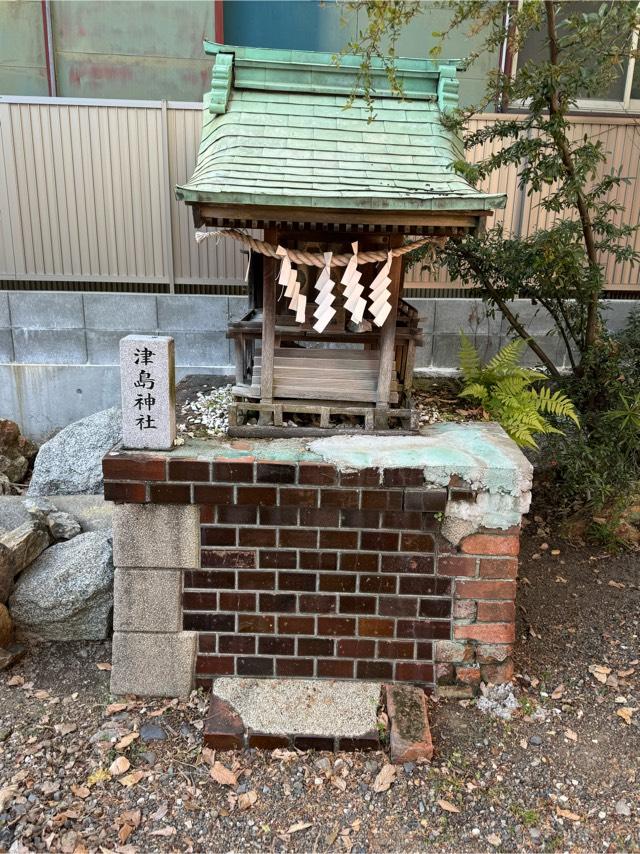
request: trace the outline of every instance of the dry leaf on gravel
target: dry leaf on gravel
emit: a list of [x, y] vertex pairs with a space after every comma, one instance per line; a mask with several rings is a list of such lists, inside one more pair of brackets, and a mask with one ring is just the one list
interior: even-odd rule
[[306, 829], [312, 826], [312, 822], [299, 822], [290, 826], [286, 832], [288, 834], [293, 834]]
[[627, 725], [630, 725], [633, 714], [638, 710], [637, 707], [625, 707], [620, 708], [616, 710], [616, 715], [623, 719]]
[[4, 812], [5, 808], [12, 800], [18, 789], [17, 785], [11, 785], [0, 789], [0, 812]]
[[81, 799], [87, 798], [91, 793], [89, 788], [85, 786], [80, 786], [72, 785], [71, 788], [73, 795]]
[[491, 845], [495, 847], [500, 846], [502, 841], [500, 836], [492, 832], [487, 838], [487, 842]]
[[237, 783], [237, 779], [236, 775], [219, 762], [215, 761], [210, 771], [210, 776], [213, 780], [221, 785], [230, 786], [235, 786]]
[[386, 764], [382, 768], [376, 777], [373, 783], [372, 788], [375, 793], [380, 793], [388, 790], [396, 778], [396, 769], [394, 765]]
[[560, 817], [568, 819], [568, 820], [576, 822], [581, 820], [581, 816], [569, 810], [562, 809], [557, 807], [556, 814]]
[[168, 804], [165, 803], [160, 805], [156, 811], [148, 817], [153, 821], [158, 821], [162, 819], [166, 815], [168, 811]]
[[70, 723], [62, 723], [55, 725], [55, 731], [61, 735], [65, 736], [76, 731], [78, 725]]
[[564, 736], [568, 739], [574, 742], [578, 742], [578, 736], [576, 732], [569, 728], [567, 728], [564, 732]]
[[133, 741], [139, 738], [139, 732], [132, 732], [123, 737], [120, 741], [116, 743], [115, 747], [117, 751], [122, 751], [129, 747]]
[[447, 812], [454, 813], [460, 813], [460, 809], [449, 801], [441, 799], [437, 802], [441, 809]]
[[102, 671], [111, 671], [113, 666], [109, 663], [104, 662], [106, 663], [97, 663], [96, 665], [97, 669], [101, 670]]
[[561, 684], [552, 692], [551, 697], [553, 699], [560, 699], [563, 695], [565, 691], [565, 687], [564, 684]]
[[5, 683], [10, 687], [18, 687], [23, 686], [25, 681], [22, 676], [14, 675]]
[[105, 715], [109, 716], [110, 715], [124, 711], [127, 707], [127, 703], [112, 703], [106, 707], [105, 711]]
[[256, 802], [258, 797], [256, 790], [251, 790], [247, 792], [240, 795], [238, 799], [238, 806], [240, 810], [246, 810], [253, 806]]
[[171, 826], [167, 826], [151, 832], [149, 835], [153, 836], [164, 837], [170, 837], [174, 836], [177, 832], [175, 827]]
[[605, 684], [608, 676], [611, 672], [611, 668], [606, 667], [601, 665], [590, 665], [588, 669], [589, 671], [599, 683]]
[[119, 776], [129, 770], [130, 764], [129, 760], [124, 756], [118, 756], [113, 762], [109, 768], [109, 773], [113, 776]]
[[135, 786], [139, 781], [145, 777], [145, 773], [142, 771], [134, 771], [132, 773], [120, 778], [118, 782], [124, 786], [128, 788]]

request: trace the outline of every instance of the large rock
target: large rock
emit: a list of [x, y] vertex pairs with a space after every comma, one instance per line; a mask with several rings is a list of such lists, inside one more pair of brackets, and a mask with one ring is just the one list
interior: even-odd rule
[[46, 549], [50, 542], [49, 534], [41, 521], [33, 520], [24, 523], [0, 537], [0, 603], [6, 602], [11, 590], [14, 578], [29, 565]]
[[10, 488], [7, 483], [18, 483], [23, 480], [27, 472], [30, 460], [37, 454], [37, 447], [22, 435], [18, 426], [15, 422], [8, 419], [0, 419], [0, 494], [10, 492]]
[[69, 425], [41, 447], [35, 461], [32, 479], [27, 494], [31, 496], [48, 495], [97, 494], [103, 491], [102, 461], [103, 455], [121, 440], [121, 414], [119, 409], [111, 408], [87, 417]]
[[29, 635], [51, 640], [90, 639], [104, 639], [110, 635], [113, 601], [113, 570], [111, 540], [107, 534], [99, 532], [80, 534], [69, 541], [56, 544], [47, 549], [18, 579], [9, 603], [9, 608], [16, 628]]

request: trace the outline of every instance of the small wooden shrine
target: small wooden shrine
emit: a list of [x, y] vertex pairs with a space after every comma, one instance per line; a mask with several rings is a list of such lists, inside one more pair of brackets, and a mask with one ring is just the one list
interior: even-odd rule
[[[417, 429], [410, 405], [416, 349], [422, 342], [416, 309], [402, 299], [404, 256], [414, 248], [480, 229], [492, 209], [504, 206], [504, 196], [479, 193], [453, 170], [452, 163], [464, 156], [460, 141], [440, 122], [440, 115], [458, 105], [457, 62], [398, 59], [395, 66], [404, 97], [394, 96], [381, 63], [372, 70], [376, 95], [373, 122], [366, 105], [346, 106], [357, 79], [361, 58], [348, 55], [336, 66], [331, 54], [227, 46], [205, 42], [205, 52], [215, 56], [211, 90], [205, 100], [202, 139], [192, 180], [177, 188], [177, 196], [192, 207], [196, 227], [198, 239], [220, 234], [243, 243], [250, 251], [248, 314], [227, 330], [235, 348], [236, 402], [230, 413], [230, 434], [279, 435], [326, 433], [342, 415], [359, 419], [366, 430]], [[314, 415], [312, 426], [297, 431], [282, 427], [292, 415]], [[257, 426], [247, 425], [248, 414], [259, 413]]]

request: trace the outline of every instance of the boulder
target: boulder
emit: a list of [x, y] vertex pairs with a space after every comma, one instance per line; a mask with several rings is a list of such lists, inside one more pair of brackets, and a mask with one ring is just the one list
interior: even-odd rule
[[7, 608], [4, 604], [0, 604], [0, 648], [6, 647], [10, 645], [13, 639], [13, 624]]
[[[23, 480], [27, 472], [30, 460], [37, 454], [37, 447], [22, 435], [18, 426], [15, 422], [8, 419], [0, 419], [0, 475], [4, 475], [3, 482], [5, 477], [10, 483], [18, 483]], [[6, 486], [2, 489], [8, 493]]]
[[49, 534], [42, 522], [38, 520], [33, 520], [24, 523], [13, 530], [0, 537], [0, 603], [6, 602], [11, 590], [14, 578], [29, 565], [46, 549], [50, 542]]
[[52, 538], [57, 541], [65, 540], [69, 540], [81, 533], [81, 527], [79, 523], [71, 514], [61, 511], [50, 512], [47, 518], [47, 524]]
[[111, 540], [104, 532], [91, 532], [76, 536], [72, 540], [55, 544], [45, 551], [18, 579], [8, 605], [16, 628], [28, 635], [49, 640], [67, 640], [78, 639], [97, 640], [106, 638], [110, 635], [113, 603], [113, 570]]
[[95, 494], [103, 492], [102, 457], [121, 440], [121, 414], [119, 409], [111, 408], [87, 417], [69, 425], [41, 447], [35, 460], [32, 478], [27, 494], [31, 496], [86, 494]]

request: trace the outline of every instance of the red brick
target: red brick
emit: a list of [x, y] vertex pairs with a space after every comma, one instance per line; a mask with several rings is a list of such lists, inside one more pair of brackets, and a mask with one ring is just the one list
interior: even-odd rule
[[174, 460], [169, 460], [168, 471], [168, 480], [183, 481], [208, 482], [210, 479], [210, 463], [205, 461], [172, 459]]
[[392, 678], [393, 666], [391, 662], [383, 661], [374, 661], [358, 660], [356, 666], [357, 679], [386, 680]]
[[398, 510], [402, 510], [402, 491], [392, 491], [380, 489], [378, 490], [363, 490], [362, 493], [361, 505], [363, 509]]
[[353, 679], [354, 662], [346, 659], [324, 659], [317, 662], [317, 677], [342, 678]]
[[271, 526], [296, 526], [298, 523], [298, 507], [286, 507], [260, 506], [260, 524]]
[[375, 653], [375, 643], [373, 640], [351, 639], [344, 639], [337, 642], [337, 655], [341, 657], [356, 658], [373, 658]]
[[323, 486], [328, 485], [334, 485], [337, 481], [337, 472], [334, 466], [304, 462], [300, 462], [298, 466], [298, 482], [301, 484], [307, 484]]
[[200, 613], [194, 612], [184, 612], [183, 617], [183, 628], [186, 630], [209, 632], [233, 632], [235, 627], [235, 616], [232, 614], [223, 614], [207, 612]]
[[482, 599], [505, 600], [514, 600], [516, 589], [514, 581], [501, 581], [470, 580], [456, 582], [456, 596], [461, 599]]
[[379, 558], [379, 554], [370, 554], [358, 552], [345, 553], [340, 555], [340, 571], [343, 572], [377, 572]]
[[231, 549], [227, 550], [201, 549], [201, 563], [203, 567], [222, 568], [254, 568], [256, 564], [256, 559], [255, 552], [253, 551]]
[[432, 683], [434, 678], [434, 670], [433, 665], [423, 663], [398, 661], [395, 665], [395, 678], [397, 681], [408, 682]]
[[235, 654], [255, 654], [255, 637], [246, 635], [221, 635], [218, 640], [218, 650], [220, 653]]
[[432, 575], [434, 571], [434, 559], [432, 556], [414, 555], [405, 555], [391, 554], [381, 556], [381, 571], [395, 573], [413, 573], [425, 575]]
[[288, 659], [276, 659], [276, 675], [284, 677], [298, 677], [313, 676], [314, 668], [314, 664], [313, 660], [309, 660], [296, 658], [290, 658]]
[[295, 647], [295, 639], [292, 637], [284, 637], [268, 636], [258, 638], [258, 653], [261, 655], [294, 655]]
[[372, 593], [377, 594], [384, 593], [389, 594], [396, 593], [397, 581], [396, 577], [392, 575], [382, 575], [380, 574], [372, 575], [363, 574], [359, 576], [359, 591], [362, 593]]
[[358, 549], [358, 532], [349, 530], [320, 530], [319, 549]]
[[356, 628], [356, 622], [354, 618], [326, 616], [318, 616], [318, 621], [317, 634], [321, 636], [354, 636]]
[[472, 534], [464, 539], [460, 545], [460, 550], [464, 553], [469, 554], [488, 555], [517, 556], [519, 552], [520, 543], [518, 535], [496, 534]]
[[444, 578], [436, 578], [429, 576], [418, 576], [402, 575], [399, 581], [399, 592], [402, 594], [413, 594], [422, 596], [445, 595], [449, 595], [451, 590], [451, 580]]
[[343, 528], [360, 528], [377, 529], [380, 525], [380, 513], [376, 510], [356, 510], [344, 509], [340, 511], [340, 523]]
[[200, 633], [198, 637], [198, 651], [201, 653], [215, 653], [217, 646], [217, 636], [212, 634], [204, 634]]
[[459, 626], [454, 626], [454, 637], [457, 639], [469, 639], [492, 643], [511, 643], [515, 638], [515, 627], [513, 623], [484, 623]]
[[476, 687], [478, 686], [481, 680], [481, 672], [479, 667], [467, 666], [459, 666], [455, 668], [455, 677], [458, 682]]
[[423, 691], [412, 686], [386, 685], [385, 690], [387, 711], [390, 722], [390, 758], [395, 765], [418, 760], [432, 760], [433, 748], [426, 706], [426, 699]]
[[388, 468], [384, 470], [383, 483], [384, 487], [409, 487], [422, 486], [424, 482], [424, 475], [421, 468], [412, 468], [406, 467], [404, 468]]
[[280, 529], [279, 534], [279, 546], [286, 548], [303, 548], [314, 549], [317, 547], [318, 535], [318, 530], [300, 527], [291, 529]]
[[411, 641], [378, 641], [378, 657], [386, 659], [414, 659], [414, 643]]
[[[277, 498], [277, 491], [276, 487], [266, 486], [237, 486], [237, 503], [241, 505], [275, 506]], [[210, 503], [224, 503], [226, 502], [212, 500]], [[223, 489], [223, 487], [218, 487], [218, 489]]]
[[241, 546], [254, 547], [267, 547], [276, 545], [276, 529], [264, 528], [239, 528], [239, 540], [238, 544]]
[[316, 657], [321, 656], [327, 657], [334, 655], [334, 649], [335, 641], [331, 638], [297, 638], [297, 655], [302, 656]]
[[236, 528], [209, 527], [201, 527], [201, 545], [206, 546], [236, 546]]
[[266, 594], [260, 594], [259, 601], [259, 612], [292, 613], [296, 611], [296, 595], [291, 593], [281, 594], [275, 594], [270, 593]]
[[301, 595], [299, 598], [299, 611], [302, 613], [335, 613], [337, 608], [336, 596], [308, 595]]
[[419, 620], [398, 620], [396, 627], [396, 638], [414, 638], [420, 640], [436, 640], [449, 639], [451, 634], [451, 627], [449, 621], [437, 621]]
[[213, 480], [218, 481], [234, 483], [252, 483], [254, 479], [253, 468], [253, 457], [244, 460], [230, 461], [215, 461], [213, 464]]
[[290, 488], [280, 487], [280, 506], [289, 506], [313, 508], [317, 508], [318, 498], [318, 490], [311, 488]]
[[[340, 509], [336, 507], [318, 508], [300, 507], [300, 526], [304, 526], [318, 528], [338, 528], [340, 520]], [[356, 511], [347, 511], [351, 513]]]
[[488, 683], [501, 684], [512, 680], [514, 673], [513, 659], [509, 658], [505, 661], [498, 664], [480, 664], [481, 679]]
[[294, 484], [296, 477], [296, 466], [280, 462], [258, 462], [256, 465], [256, 482], [261, 483]]
[[363, 550], [380, 551], [396, 551], [398, 548], [399, 536], [399, 532], [385, 531], [361, 531], [361, 547]]
[[478, 622], [513, 622], [515, 619], [515, 603], [510, 601], [505, 602], [478, 602], [477, 607], [477, 618]]
[[260, 550], [259, 555], [259, 564], [260, 568], [292, 569], [297, 567], [297, 555], [295, 551], [287, 551], [280, 549], [275, 550]]
[[511, 558], [499, 559], [484, 558], [480, 560], [480, 569], [479, 573], [481, 578], [491, 578], [514, 579], [517, 577], [518, 565], [517, 559], [509, 559]]
[[389, 597], [380, 597], [379, 602], [379, 614], [382, 616], [413, 617], [417, 617], [417, 604], [418, 600], [414, 597], [409, 597], [391, 596]]
[[446, 507], [447, 495], [447, 490], [443, 489], [439, 490], [429, 490], [407, 489], [404, 494], [404, 509], [433, 513], [444, 511]]
[[200, 521], [201, 525], [215, 523], [216, 519], [216, 510], [215, 506], [200, 505]]
[[[285, 748], [290, 746], [290, 740], [288, 736], [284, 735], [275, 735], [251, 731], [248, 735], [248, 743], [249, 747], [254, 749], [269, 750], [269, 751], [280, 748]], [[278, 670], [278, 675], [282, 675]]]
[[227, 571], [222, 571], [218, 572], [205, 570], [204, 571], [192, 570], [187, 570], [184, 574], [184, 584], [185, 588], [200, 588], [211, 589], [215, 588], [230, 589], [235, 588], [236, 580], [235, 572]]
[[306, 735], [304, 736], [295, 736], [294, 741], [294, 747], [302, 751], [310, 750], [321, 751], [333, 751], [335, 747], [335, 741], [334, 737], [321, 736], [315, 735]]
[[236, 662], [236, 671], [237, 675], [254, 676], [274, 676], [274, 660], [271, 658], [237, 657]]
[[426, 618], [446, 618], [451, 616], [451, 599], [424, 599], [420, 601], [419, 612], [419, 616]]
[[325, 570], [327, 571], [336, 570], [338, 562], [338, 554], [330, 552], [309, 552], [299, 551], [299, 568], [309, 570]]
[[433, 553], [434, 549], [434, 540], [433, 536], [427, 533], [407, 532], [403, 532], [401, 540], [401, 551]]
[[219, 607], [221, 611], [242, 611], [251, 612], [256, 610], [256, 594], [244, 592], [219, 592]]
[[350, 737], [345, 737], [339, 738], [338, 747], [338, 751], [355, 752], [374, 750], [380, 750], [380, 740], [377, 731], [371, 731], [368, 733], [354, 738]]
[[350, 508], [354, 509], [358, 508], [359, 500], [359, 493], [355, 490], [341, 489], [322, 489], [320, 492], [320, 507], [327, 507]]
[[216, 611], [218, 603], [218, 592], [202, 593], [204, 592], [184, 591], [182, 597], [182, 601], [183, 609], [187, 611], [192, 610], [211, 610]]
[[418, 660], [433, 660], [433, 643], [424, 641], [417, 643], [416, 658]]
[[475, 650], [476, 660], [481, 664], [496, 664], [503, 663], [508, 660], [512, 652], [512, 648], [510, 644], [489, 643], [478, 643]]
[[340, 613], [351, 614], [374, 614], [376, 611], [376, 600], [374, 597], [358, 596], [340, 596], [340, 600], [339, 609]]
[[161, 481], [166, 479], [166, 458], [161, 456], [140, 456], [136, 454], [136, 457], [120, 456], [106, 456], [102, 462], [102, 467], [104, 478], [110, 480], [132, 480]]
[[204, 656], [198, 655], [196, 661], [196, 673], [203, 674], [230, 675], [234, 674], [234, 658], [229, 656]]
[[358, 635], [365, 637], [381, 637], [392, 638], [394, 634], [394, 629], [395, 625], [393, 619], [360, 618], [358, 625]]
[[364, 469], [349, 471], [344, 471], [340, 473], [340, 486], [380, 486], [380, 474], [378, 469], [374, 468], [364, 468]]
[[273, 633], [274, 629], [275, 619], [273, 615], [243, 614], [238, 614], [238, 632], [245, 633]]
[[424, 513], [416, 511], [386, 511], [381, 514], [380, 528], [388, 528], [396, 530], [422, 530]]
[[284, 634], [315, 635], [315, 620], [313, 617], [299, 616], [280, 616], [278, 619], [278, 632]]
[[104, 499], [115, 502], [138, 503], [145, 503], [147, 500], [147, 487], [146, 483], [104, 481]]
[[257, 521], [257, 507], [245, 506], [219, 506], [217, 509], [217, 519], [218, 523], [223, 524], [256, 525]]
[[319, 590], [326, 592], [355, 592], [356, 588], [356, 580], [357, 576], [340, 573], [338, 574], [321, 574], [319, 578]]
[[438, 575], [450, 577], [472, 577], [476, 575], [476, 571], [477, 559], [473, 557], [459, 556], [439, 556], [437, 563], [437, 571]]
[[233, 486], [207, 485], [195, 485], [193, 489], [194, 493], [194, 503], [214, 505], [230, 505], [234, 504]]
[[311, 592], [316, 590], [317, 578], [315, 574], [306, 572], [281, 572], [278, 573], [278, 589], [290, 591], [304, 591]]
[[150, 501], [157, 503], [164, 503], [187, 504], [191, 502], [191, 484], [159, 483], [151, 483], [149, 487], [150, 495]]

